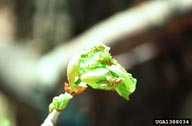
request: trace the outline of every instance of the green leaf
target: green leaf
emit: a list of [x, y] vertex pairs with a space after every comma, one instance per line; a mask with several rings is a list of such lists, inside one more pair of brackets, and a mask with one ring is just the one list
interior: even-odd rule
[[53, 111], [53, 109], [56, 109], [58, 111], [62, 111], [67, 105], [69, 101], [73, 96], [70, 94], [66, 93], [64, 94], [60, 94], [60, 95], [53, 98], [52, 102], [49, 106], [49, 112]]
[[136, 84], [137, 80], [129, 73], [119, 64], [118, 63], [116, 60], [113, 60], [113, 61], [115, 65], [109, 66], [108, 69], [114, 72], [115, 72], [116, 76], [118, 76], [122, 78], [122, 81], [115, 89], [118, 94], [128, 100], [130, 98], [128, 98], [130, 94], [134, 92], [136, 88]]
[[90, 48], [85, 49], [79, 54], [73, 57], [69, 64], [67, 69], [68, 73], [69, 86], [70, 86], [73, 92], [76, 92], [82, 85], [86, 88], [86, 84], [95, 89], [108, 90], [115, 90], [119, 95], [128, 100], [129, 95], [135, 91], [136, 85], [136, 79], [132, 77], [132, 75], [125, 70], [116, 60], [112, 59], [112, 57], [109, 52], [110, 48], [106, 46], [103, 44], [98, 44], [96, 45], [95, 45]]
[[137, 83], [136, 79], [134, 79], [131, 75], [130, 73], [130, 75], [126, 77], [124, 81], [118, 85], [115, 89], [118, 94], [124, 98], [128, 100], [129, 100], [129, 95], [135, 91], [136, 87], [136, 81]]

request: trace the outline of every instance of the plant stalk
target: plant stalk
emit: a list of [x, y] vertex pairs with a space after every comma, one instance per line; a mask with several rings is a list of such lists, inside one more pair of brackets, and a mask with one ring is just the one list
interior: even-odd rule
[[59, 115], [60, 115], [60, 111], [59, 113], [58, 111], [54, 109], [50, 114], [49, 112], [49, 114], [42, 124], [40, 125], [43, 126], [54, 126], [55, 125]]

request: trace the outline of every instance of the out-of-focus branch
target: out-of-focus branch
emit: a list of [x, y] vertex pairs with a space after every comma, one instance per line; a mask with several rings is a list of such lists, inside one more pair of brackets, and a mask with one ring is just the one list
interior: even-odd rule
[[[25, 101], [29, 102], [28, 100], [30, 95], [31, 102], [33, 102], [33, 104], [35, 99], [39, 99], [35, 103], [41, 102], [41, 98], [32, 96], [34, 95], [31, 91], [31, 89], [39, 89], [43, 89], [52, 90], [60, 79], [61, 73], [65, 73], [63, 72], [66, 71], [67, 64], [70, 58], [84, 48], [85, 46], [94, 44], [94, 42], [101, 42], [111, 47], [112, 49], [112, 53], [115, 54], [120, 53], [134, 47], [139, 44], [143, 43], [146, 38], [146, 33], [150, 36], [155, 36], [158, 28], [164, 28], [167, 26], [165, 24], [170, 20], [180, 16], [192, 10], [192, 0], [157, 0], [155, 1], [150, 1], [142, 4], [134, 8], [123, 11], [118, 13], [114, 15], [108, 19], [96, 25], [79, 36], [67, 42], [68, 44], [61, 45], [52, 51], [41, 58], [40, 57], [40, 61], [32, 55], [31, 57], [26, 54], [24, 49], [15, 49], [18, 50], [14, 52], [14, 49], [10, 48], [5, 48], [0, 45], [0, 73], [2, 77], [6, 83], [5, 86], [9, 85], [10, 88], [12, 85], [12, 92], [16, 91], [14, 94], [18, 95], [17, 93], [19, 92], [19, 96], [26, 96]], [[130, 40], [129, 43], [125, 41]], [[14, 86], [16, 85], [22, 85], [20, 86]], [[6, 66], [8, 66], [6, 70]], [[139, 39], [132, 39], [137, 38]]]
[[[132, 9], [129, 9], [114, 15], [108, 19], [96, 25], [79, 36], [73, 39], [67, 44], [62, 45], [57, 48], [50, 53], [41, 58], [41, 62], [42, 64], [40, 68], [42, 80], [46, 80], [48, 82], [55, 83], [50, 79], [57, 76], [58, 78], [59, 73], [65, 69], [67, 65], [69, 59], [83, 48], [88, 45], [94, 44], [96, 42], [102, 42], [112, 47], [112, 52], [121, 52], [142, 43], [139, 41], [146, 38], [146, 31], [150, 37], [150, 33], [156, 32], [158, 27], [163, 27], [166, 22], [171, 19], [175, 17], [180, 16], [187, 12], [189, 12], [192, 8], [192, 1], [188, 0], [172, 0], [166, 1], [158, 0], [156, 1], [152, 1], [144, 3], [141, 5]], [[127, 40], [132, 37], [139, 37], [140, 40], [134, 41], [127, 42], [122, 40]], [[42, 69], [49, 69], [51, 65], [50, 73], [49, 75]], [[142, 34], [143, 32], [144, 36], [138, 36]]]

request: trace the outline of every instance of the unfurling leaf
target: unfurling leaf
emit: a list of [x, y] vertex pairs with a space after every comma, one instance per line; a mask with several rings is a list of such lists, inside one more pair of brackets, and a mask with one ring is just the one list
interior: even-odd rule
[[136, 79], [132, 77], [132, 75], [125, 70], [116, 60], [112, 59], [112, 57], [109, 52], [110, 48], [102, 44], [97, 44], [90, 48], [84, 50], [79, 54], [73, 57], [70, 61], [67, 71], [69, 84], [65, 87], [66, 92], [77, 94], [77, 92], [81, 92], [80, 93], [86, 89], [87, 85], [95, 89], [108, 90], [112, 90], [116, 91], [119, 95], [128, 100], [129, 95], [135, 91], [136, 85]]

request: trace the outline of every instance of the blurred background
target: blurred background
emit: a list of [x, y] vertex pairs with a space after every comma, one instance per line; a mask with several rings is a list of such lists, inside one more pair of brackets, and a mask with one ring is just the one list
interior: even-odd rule
[[138, 80], [136, 91], [130, 96], [130, 100], [126, 101], [115, 93], [108, 91], [100, 91], [89, 88], [84, 93], [73, 98], [67, 107], [58, 118], [57, 126], [148, 126], [153, 125], [153, 118], [192, 118], [192, 23], [192, 0], [99, 0], [95, 1], [91, 0], [0, 0], [0, 126], [39, 126], [47, 116], [48, 112], [48, 105], [54, 96], [64, 92], [62, 83], [67, 82], [66, 73], [67, 64], [70, 58], [88, 45], [94, 44], [94, 42], [101, 42], [111, 47], [111, 54]]

